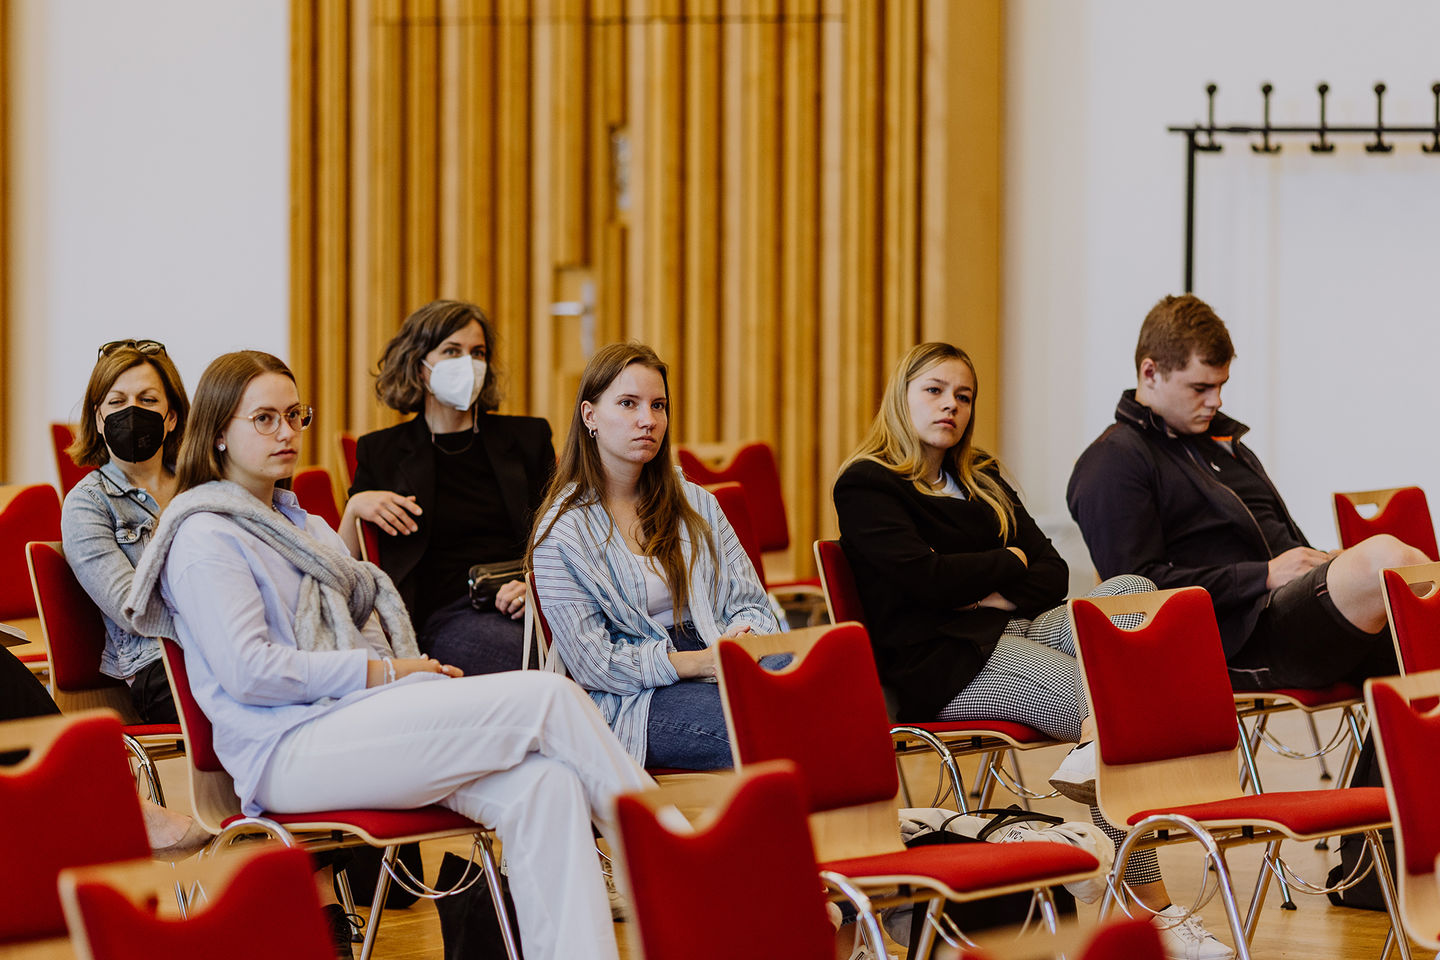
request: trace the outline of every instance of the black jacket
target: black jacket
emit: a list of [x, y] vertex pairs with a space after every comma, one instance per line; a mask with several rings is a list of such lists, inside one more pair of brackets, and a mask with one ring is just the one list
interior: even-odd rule
[[[1136, 401], [1134, 389], [1123, 392], [1113, 423], [1079, 457], [1068, 483], [1067, 505], [1082, 532], [1093, 562], [1102, 579], [1129, 572], [1151, 578], [1161, 589], [1197, 585], [1211, 593], [1227, 658], [1241, 650], [1268, 598], [1266, 583], [1271, 552], [1259, 524], [1239, 496], [1213, 476], [1189, 443], [1171, 434], [1161, 417]], [[1307, 543], [1254, 453], [1239, 441], [1249, 427], [1219, 413], [1210, 424], [1209, 435], [1233, 438], [1233, 453], [1271, 488], [1283, 520], [1298, 543]]]
[[[382, 568], [391, 576], [408, 608], [413, 610], [419, 594], [417, 567], [428, 546], [432, 528], [447, 519], [434, 515], [436, 457], [430, 432], [422, 415], [400, 424], [364, 435], [357, 442], [357, 468], [350, 495], [367, 490], [390, 490], [403, 495], [414, 495], [423, 512], [415, 518], [418, 528], [414, 534], [386, 537], [380, 559]], [[541, 418], [481, 414], [479, 435], [493, 467], [517, 543], [527, 543], [534, 511], [538, 508], [555, 464], [549, 423]]]
[[[984, 502], [923, 494], [908, 480], [875, 462], [860, 461], [847, 468], [836, 482], [833, 494], [841, 531], [841, 544], [854, 572], [882, 683], [897, 697], [899, 720], [932, 721], [944, 706], [972, 680], [988, 658], [1007, 621], [1013, 617], [1032, 617], [1062, 602], [1069, 582], [1066, 564], [1028, 514], [1009, 485], [1004, 487], [1014, 505], [1015, 523], [1008, 541], [1001, 542], [997, 517]], [[1018, 606], [1015, 614], [988, 608], [963, 610], [996, 590]], [[1026, 555], [1029, 567], [1005, 547], [1018, 546]]]

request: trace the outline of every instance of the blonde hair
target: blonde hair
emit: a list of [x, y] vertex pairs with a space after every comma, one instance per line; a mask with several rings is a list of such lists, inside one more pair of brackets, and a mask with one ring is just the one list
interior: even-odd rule
[[[649, 346], [633, 342], [612, 344], [597, 350], [582, 374], [569, 431], [532, 532], [527, 567], [533, 569], [533, 548], [545, 539], [564, 512], [602, 502], [606, 478], [597, 443], [582, 419], [582, 402], [596, 404], [615, 379], [629, 366], [636, 363], [656, 371], [661, 376], [671, 420], [668, 368]], [[640, 545], [645, 555], [654, 559], [670, 589], [677, 618], [686, 606], [696, 553], [693, 549], [687, 568], [679, 534], [682, 524], [696, 548], [703, 543], [709, 552], [713, 564], [718, 568], [718, 551], [710, 524], [690, 505], [672, 461], [669, 429], [665, 431], [655, 456], [641, 468], [637, 512], [643, 538]], [[545, 515], [558, 504], [558, 508], [543, 532], [539, 527]]]
[[880, 408], [861, 443], [841, 467], [841, 472], [857, 461], [872, 461], [911, 481], [917, 490], [927, 495], [940, 496], [926, 481], [921, 441], [910, 416], [907, 392], [910, 383], [930, 369], [949, 360], [960, 360], [969, 370], [977, 383], [970, 418], [959, 442], [945, 452], [941, 464], [957, 481], [969, 497], [985, 504], [995, 513], [1002, 541], [1007, 540], [1014, 526], [1014, 508], [1010, 497], [993, 474], [1000, 470], [999, 460], [972, 444], [979, 387], [974, 364], [964, 351], [948, 343], [926, 342], [911, 348], [900, 360], [887, 383]]

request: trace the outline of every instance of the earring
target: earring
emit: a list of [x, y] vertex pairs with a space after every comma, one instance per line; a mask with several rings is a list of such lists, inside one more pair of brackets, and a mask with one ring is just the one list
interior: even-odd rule
[[589, 430], [589, 436], [593, 439], [597, 437], [597, 431], [594, 427]]
[[225, 442], [219, 442], [216, 449], [220, 452], [225, 452], [227, 448]]

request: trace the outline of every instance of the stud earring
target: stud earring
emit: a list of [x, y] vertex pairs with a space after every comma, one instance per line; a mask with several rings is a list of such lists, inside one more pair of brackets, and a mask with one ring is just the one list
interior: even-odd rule
[[217, 450], [222, 453], [226, 451], [227, 448], [225, 442], [221, 442], [217, 444]]

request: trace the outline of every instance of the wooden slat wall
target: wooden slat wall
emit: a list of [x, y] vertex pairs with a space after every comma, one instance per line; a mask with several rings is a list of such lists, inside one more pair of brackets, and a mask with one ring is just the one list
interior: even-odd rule
[[[777, 447], [790, 511], [795, 569], [809, 570], [809, 542], [835, 530], [828, 495], [834, 472], [869, 422], [891, 365], [918, 338], [952, 339], [972, 351], [987, 400], [998, 363], [1001, 9], [995, 0], [358, 0], [294, 0], [294, 362], [322, 416], [316, 457], [336, 467], [335, 431], [367, 432], [395, 419], [374, 402], [371, 376], [380, 350], [408, 309], [439, 295], [475, 300], [492, 313], [502, 338], [499, 358], [510, 378], [506, 409], [546, 416], [564, 433], [583, 356], [581, 318], [552, 316], [551, 304], [594, 292], [593, 343], [632, 336], [649, 342], [671, 365], [677, 442], [768, 440]], [[996, 446], [994, 405], [980, 403], [980, 442]]]

